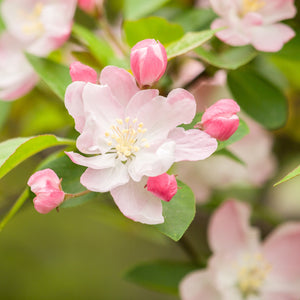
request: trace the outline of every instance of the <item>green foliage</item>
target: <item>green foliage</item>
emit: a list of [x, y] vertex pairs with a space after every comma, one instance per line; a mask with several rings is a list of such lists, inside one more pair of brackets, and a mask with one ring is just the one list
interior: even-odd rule
[[5, 122], [7, 118], [10, 111], [11, 105], [11, 103], [10, 102], [0, 101], [0, 130], [1, 128]]
[[74, 24], [72, 28], [72, 34], [79, 40], [89, 49], [91, 53], [97, 60], [102, 66], [109, 64], [111, 59], [116, 56], [113, 50], [109, 44], [103, 39], [97, 36], [92, 32], [88, 29], [77, 24]]
[[74, 145], [75, 141], [67, 139], [59, 138], [53, 135], [39, 135], [41, 136], [29, 137], [21, 137], [8, 140], [0, 143], [0, 178], [1, 178], [18, 165], [22, 162], [28, 158], [41, 151], [54, 146]]
[[162, 201], [163, 207], [163, 214], [165, 221], [163, 224], [154, 225], [158, 230], [172, 239], [176, 241], [180, 239], [191, 223], [195, 215], [195, 198], [191, 189], [186, 185], [178, 180], [178, 190], [175, 196], [168, 202]]
[[124, 0], [124, 15], [125, 19], [135, 20], [144, 17], [153, 12], [171, 0], [150, 0], [152, 1], [146, 0]]
[[219, 68], [226, 69], [230, 69], [234, 70], [248, 63], [257, 56], [257, 51], [253, 47], [249, 46], [245, 46], [241, 47], [232, 47], [220, 53], [215, 53], [211, 50], [209, 51], [203, 48], [199, 47], [195, 51], [201, 59], [210, 64]]
[[200, 46], [209, 40], [213, 37], [216, 31], [212, 30], [204, 30], [206, 31], [194, 32], [190, 32], [186, 33], [183, 37], [176, 41], [172, 43], [166, 48], [167, 54], [169, 60], [177, 56], [183, 55], [184, 54]]
[[151, 262], [140, 264], [127, 271], [124, 277], [127, 280], [135, 283], [146, 288], [154, 290], [159, 292], [173, 294], [178, 296], [178, 287], [180, 282], [184, 276], [196, 269], [194, 265], [187, 263], [178, 262], [158, 261], [154, 261], [156, 262]]
[[26, 56], [29, 61], [37, 73], [53, 92], [62, 100], [64, 100], [64, 96], [66, 88], [71, 82], [71, 78], [69, 74], [69, 68], [65, 66], [45, 58], [41, 58], [27, 53]]
[[289, 173], [279, 181], [275, 184], [273, 185], [276, 186], [293, 178], [299, 175], [300, 175], [300, 165], [297, 167]]
[[166, 45], [180, 38], [184, 35], [184, 31], [180, 25], [174, 23], [170, 23], [164, 19], [159, 17], [147, 17], [147, 18], [136, 20], [138, 21], [124, 21], [124, 27], [125, 37], [130, 47], [134, 46], [138, 42], [145, 39], [152, 39], [159, 40], [162, 44]]
[[271, 130], [283, 127], [287, 119], [287, 102], [285, 97], [279, 89], [257, 72], [249, 68], [228, 72], [228, 85], [236, 101], [238, 102], [242, 109], [254, 119], [260, 123], [266, 128]]

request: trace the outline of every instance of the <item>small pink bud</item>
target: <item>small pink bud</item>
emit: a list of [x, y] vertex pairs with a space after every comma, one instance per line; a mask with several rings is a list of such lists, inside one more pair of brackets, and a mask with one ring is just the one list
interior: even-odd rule
[[207, 109], [203, 114], [201, 122], [195, 125], [195, 128], [199, 128], [202, 129], [211, 136], [221, 141], [227, 140], [228, 138], [232, 136], [237, 129], [239, 125], [239, 119], [236, 113], [240, 111], [240, 107], [234, 100], [230, 99], [221, 99]]
[[166, 173], [163, 174], [155, 177], [149, 177], [147, 183], [147, 190], [154, 194], [156, 196], [165, 201], [169, 202], [172, 198], [177, 192], [177, 183], [176, 179], [174, 175], [169, 175]]
[[33, 200], [35, 209], [41, 214], [45, 214], [49, 212], [53, 209], [59, 206], [64, 200], [65, 194], [61, 188], [60, 180], [54, 171], [50, 169], [43, 169], [45, 170], [38, 171], [32, 175], [29, 179], [27, 184], [31, 187], [32, 192], [36, 194], [36, 196]]
[[97, 83], [97, 72], [92, 68], [86, 65], [85, 65], [78, 61], [74, 62], [70, 65], [70, 75], [72, 79], [73, 83], [75, 81], [82, 81], [86, 82]]
[[163, 45], [158, 41], [157, 42], [153, 39], [147, 39], [139, 42], [131, 49], [131, 55], [130, 59], [131, 69], [136, 79], [140, 86], [151, 86], [155, 82], [159, 80], [163, 75], [166, 69], [167, 63], [167, 54], [165, 49]]
[[88, 13], [92, 13], [96, 8], [101, 9], [103, 4], [103, 0], [78, 0], [78, 6], [84, 11]]

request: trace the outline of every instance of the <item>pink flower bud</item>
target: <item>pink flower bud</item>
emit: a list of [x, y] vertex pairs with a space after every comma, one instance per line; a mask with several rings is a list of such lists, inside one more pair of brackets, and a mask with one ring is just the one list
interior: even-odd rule
[[54, 171], [50, 169], [44, 169], [33, 174], [29, 179], [27, 184], [31, 187], [32, 192], [36, 194], [36, 196], [33, 200], [35, 209], [41, 214], [45, 214], [49, 212], [53, 209], [59, 206], [64, 200], [65, 194], [61, 188], [60, 180]]
[[70, 65], [70, 75], [72, 79], [72, 81], [82, 81], [86, 82], [97, 83], [97, 72], [92, 68], [86, 65], [85, 65], [78, 61], [74, 62]]
[[154, 194], [156, 196], [165, 201], [169, 202], [177, 192], [177, 183], [176, 179], [174, 175], [169, 175], [166, 173], [163, 174], [155, 177], [149, 177], [147, 183], [147, 190]]
[[211, 136], [221, 141], [227, 140], [228, 138], [232, 136], [237, 129], [239, 125], [239, 119], [236, 113], [240, 111], [240, 107], [234, 100], [230, 99], [221, 99], [207, 109], [203, 114], [201, 122], [195, 125], [195, 128], [199, 128], [202, 129]]
[[133, 73], [136, 79], [140, 86], [150, 86], [161, 78], [164, 73], [166, 69], [167, 63], [167, 54], [165, 49], [163, 45], [158, 41], [157, 42], [153, 39], [147, 39], [137, 43], [131, 50], [131, 55], [130, 59], [131, 67]]
[[101, 9], [103, 4], [103, 0], [78, 0], [78, 6], [83, 10], [88, 13], [92, 13], [98, 6], [98, 9]]

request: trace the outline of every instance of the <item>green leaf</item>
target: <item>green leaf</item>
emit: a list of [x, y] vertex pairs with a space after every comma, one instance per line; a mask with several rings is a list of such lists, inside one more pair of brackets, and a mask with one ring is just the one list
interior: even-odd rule
[[59, 138], [53, 135], [39, 135], [41, 136], [27, 137], [21, 137], [8, 140], [0, 143], [0, 178], [1, 178], [18, 165], [25, 160], [35, 154], [41, 151], [54, 146], [67, 145], [74, 145], [75, 141], [72, 140]]
[[29, 188], [26, 188], [9, 211], [2, 220], [0, 224], [0, 231], [2, 231], [2, 230], [5, 226], [19, 210], [27, 199], [28, 199], [29, 193]]
[[124, 0], [124, 13], [125, 19], [128, 19], [135, 20], [146, 16], [158, 9], [171, 0], [150, 0], [152, 1], [146, 0]]
[[170, 293], [168, 294], [178, 295], [178, 287], [180, 282], [184, 276], [196, 269], [194, 265], [187, 263], [176, 262], [160, 261], [150, 262], [138, 265], [134, 267], [125, 273], [124, 278], [127, 280], [135, 283], [149, 289], [164, 293]]
[[126, 39], [128, 43], [131, 47], [135, 45], [138, 42], [145, 39], [153, 39], [158, 40], [165, 45], [170, 43], [180, 38], [184, 35], [184, 31], [180, 25], [174, 23], [170, 23], [164, 19], [159, 17], [150, 17], [142, 19], [135, 21], [124, 21], [124, 30]]
[[110, 59], [115, 57], [115, 54], [113, 50], [109, 44], [104, 40], [99, 37], [98, 37], [92, 32], [86, 28], [81, 26], [77, 24], [74, 24], [72, 28], [72, 32], [74, 36], [82, 42], [90, 51], [102, 66], [108, 65], [110, 61]]
[[8, 116], [10, 111], [11, 106], [11, 102], [0, 101], [0, 130], [1, 128], [7, 119]]
[[180, 10], [179, 8], [180, 14], [176, 15], [173, 19], [174, 22], [178, 23], [183, 27], [186, 32], [191, 31], [195, 31], [207, 29], [215, 18], [216, 18], [216, 14], [210, 9], [194, 9], [196, 8], [182, 10], [184, 9], [180, 8]]
[[240, 159], [240, 158], [230, 151], [228, 149], [224, 148], [215, 152], [216, 155], [223, 155], [228, 157], [229, 158], [230, 158], [240, 164], [244, 166], [246, 166], [246, 163]]
[[204, 30], [206, 31], [194, 32], [190, 32], [186, 33], [183, 37], [176, 41], [172, 43], [166, 48], [167, 54], [169, 60], [175, 57], [186, 53], [200, 46], [209, 40], [213, 37], [216, 31], [217, 30]]
[[293, 178], [299, 175], [300, 175], [300, 164], [299, 166], [294, 169], [294, 170], [289, 173], [283, 178], [275, 184], [273, 185], [276, 186]]
[[228, 139], [224, 141], [218, 141], [218, 146], [217, 151], [219, 151], [232, 144], [240, 140], [249, 133], [249, 128], [245, 121], [240, 118], [239, 126], [235, 133]]
[[[64, 192], [72, 194], [78, 193], [86, 190], [85, 186], [82, 186], [80, 182], [80, 178], [86, 169], [86, 167], [81, 166], [74, 163], [71, 160], [64, 152], [59, 152], [61, 153], [56, 153], [48, 158], [38, 166], [38, 170], [49, 168], [53, 170], [62, 180], [61, 184]], [[86, 202], [95, 198], [100, 193], [95, 193], [91, 192], [83, 196], [72, 198], [62, 203], [61, 207], [72, 207], [80, 205]]]
[[185, 129], [185, 130], [194, 129], [194, 127], [197, 123], [201, 122], [202, 117], [203, 113], [202, 112], [200, 113], [196, 113], [196, 114], [193, 120], [190, 124], [183, 124], [179, 126]]
[[186, 185], [178, 180], [178, 190], [175, 196], [168, 202], [162, 201], [163, 207], [163, 214], [165, 221], [163, 224], [154, 225], [158, 230], [172, 239], [178, 241], [183, 235], [191, 223], [195, 215], [195, 198], [193, 193], [191, 189]]
[[281, 128], [286, 123], [288, 110], [286, 98], [278, 88], [257, 72], [251, 69], [250, 68], [228, 72], [228, 84], [232, 94], [243, 110], [266, 128], [270, 130]]
[[234, 70], [246, 64], [256, 57], [258, 53], [253, 47], [249, 46], [242, 47], [234, 47], [230, 48], [223, 52], [219, 54], [206, 50], [201, 47], [194, 50], [199, 56], [200, 58], [210, 64], [219, 68], [226, 69], [230, 69]]
[[69, 74], [69, 68], [65, 66], [45, 58], [37, 57], [28, 53], [25, 54], [27, 58], [35, 70], [42, 79], [49, 87], [60, 99], [64, 100], [64, 95], [67, 87], [71, 82], [71, 78]]

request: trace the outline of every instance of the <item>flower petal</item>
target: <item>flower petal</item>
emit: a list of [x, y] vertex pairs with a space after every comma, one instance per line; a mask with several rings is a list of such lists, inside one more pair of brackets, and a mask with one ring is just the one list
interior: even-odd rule
[[183, 128], [178, 127], [171, 131], [168, 138], [176, 142], [175, 155], [175, 162], [181, 161], [185, 160], [192, 161], [202, 160], [208, 157], [217, 149], [218, 145], [217, 141], [209, 135], [202, 131], [194, 129], [185, 131]]
[[206, 271], [196, 271], [191, 273], [184, 277], [179, 286], [180, 296], [182, 300], [198, 300], [202, 299], [209, 300], [217, 300], [221, 299], [221, 296], [215, 287], [212, 282], [212, 278], [210, 276], [210, 272], [205, 270]]
[[114, 167], [116, 163], [115, 154], [109, 154], [99, 155], [91, 157], [86, 157], [74, 152], [65, 152], [69, 157], [72, 161], [73, 163], [87, 167], [94, 169], [101, 169], [110, 168]]
[[87, 83], [83, 82], [73, 82], [67, 87], [65, 95], [65, 105], [70, 115], [74, 118], [75, 124], [75, 128], [78, 132], [82, 132], [85, 122], [85, 116], [84, 112], [82, 95], [83, 89]]
[[271, 273], [276, 277], [281, 279], [281, 281], [289, 283], [292, 285], [298, 283], [297, 287], [299, 296], [300, 292], [300, 285], [299, 287], [300, 277], [300, 223], [291, 223], [293, 222], [282, 225], [278, 228], [268, 237], [264, 243], [262, 251], [263, 251], [263, 255], [267, 261], [271, 264], [272, 268]]
[[175, 157], [174, 158], [175, 144], [173, 141], [169, 141], [160, 146], [156, 151], [149, 151], [152, 149], [147, 149], [141, 150], [135, 158], [133, 158], [128, 167], [128, 171], [131, 177], [135, 181], [140, 181], [143, 176], [147, 176], [154, 177], [166, 172], [170, 168], [174, 161]]
[[269, 0], [265, 1], [265, 5], [263, 7], [263, 8], [258, 12], [263, 15], [264, 20], [265, 24], [270, 24], [275, 23], [282, 20], [289, 19], [293, 18], [296, 14], [297, 10], [294, 4], [294, 0]]
[[108, 85], [110, 88], [115, 98], [124, 106], [126, 106], [131, 98], [139, 91], [139, 89], [136, 84], [134, 77], [129, 73], [125, 70], [114, 66], [106, 66], [102, 71], [100, 75], [100, 83], [104, 85]]
[[284, 24], [271, 24], [273, 25], [259, 26], [255, 27], [255, 26], [250, 29], [251, 38], [251, 42], [256, 49], [260, 51], [271, 52], [276, 52], [280, 50], [286, 42], [295, 36], [295, 32], [288, 26]]
[[256, 229], [250, 227], [249, 223], [250, 209], [246, 204], [233, 200], [229, 200], [224, 203], [216, 210], [211, 218], [208, 230], [209, 243], [212, 250], [215, 254], [221, 253], [225, 254], [234, 255], [242, 250], [257, 246], [258, 240], [258, 234]]
[[135, 221], [147, 224], [156, 224], [163, 223], [164, 219], [162, 215], [162, 207], [161, 200], [145, 189], [146, 179], [145, 179], [138, 183], [131, 180], [125, 185], [120, 186], [110, 191], [112, 195], [116, 204], [119, 208], [122, 213], [127, 217]]
[[81, 184], [91, 191], [100, 192], [107, 192], [119, 186], [126, 184], [129, 180], [128, 171], [124, 164], [120, 161], [116, 161], [116, 166], [112, 168], [107, 168], [99, 170], [88, 168], [82, 175], [80, 180]]

